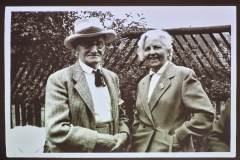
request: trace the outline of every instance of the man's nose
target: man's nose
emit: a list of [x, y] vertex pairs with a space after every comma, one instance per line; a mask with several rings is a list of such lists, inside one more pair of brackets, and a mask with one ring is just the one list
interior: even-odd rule
[[93, 45], [91, 49], [91, 52], [95, 52], [93, 53], [98, 52], [98, 47], [95, 45]]

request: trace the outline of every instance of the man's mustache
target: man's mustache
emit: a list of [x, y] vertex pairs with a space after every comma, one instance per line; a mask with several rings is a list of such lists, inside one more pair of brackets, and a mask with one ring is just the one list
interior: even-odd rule
[[88, 52], [87, 55], [90, 56], [100, 56], [98, 55], [102, 56], [102, 52], [100, 51], [96, 52]]
[[159, 59], [164, 58], [164, 54], [159, 54], [155, 53], [157, 54], [149, 54], [147, 57], [148, 59], [155, 58]]

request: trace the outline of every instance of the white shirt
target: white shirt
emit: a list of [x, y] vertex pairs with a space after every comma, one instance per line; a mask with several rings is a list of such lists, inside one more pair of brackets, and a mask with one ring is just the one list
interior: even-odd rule
[[150, 69], [150, 73], [148, 74], [152, 75], [152, 76], [149, 87], [148, 96], [148, 102], [149, 102], [155, 88], [160, 78], [162, 73], [166, 70], [167, 64], [168, 66], [169, 61], [166, 61], [164, 65], [159, 69], [157, 73], [156, 73], [151, 70]]
[[[93, 102], [95, 112], [95, 116], [96, 122], [107, 122], [112, 120], [111, 109], [111, 100], [109, 92], [107, 85], [106, 86], [96, 87], [95, 82], [95, 76], [93, 72], [94, 69], [79, 60], [79, 62], [84, 72], [88, 86], [89, 87]], [[100, 66], [98, 66], [98, 69], [100, 69]]]

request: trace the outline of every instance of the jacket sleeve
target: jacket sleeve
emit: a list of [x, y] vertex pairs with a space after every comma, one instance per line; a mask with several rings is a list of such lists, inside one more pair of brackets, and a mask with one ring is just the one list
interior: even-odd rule
[[56, 75], [51, 75], [48, 79], [46, 88], [45, 107], [45, 120], [47, 135], [47, 140], [52, 144], [61, 148], [62, 147], [67, 148], [65, 147], [72, 148], [79, 148], [79, 151], [92, 151], [95, 146], [97, 137], [97, 133], [96, 131], [71, 124], [70, 117], [68, 102], [68, 98], [67, 83], [60, 79], [64, 79], [60, 76], [62, 75], [58, 75], [54, 74]]
[[198, 81], [195, 74], [193, 70], [189, 69], [188, 72], [185, 77], [182, 84], [182, 101], [187, 111], [189, 111], [191, 115], [190, 119], [184, 123], [183, 124], [183, 125], [176, 129], [175, 132], [177, 138], [180, 143], [182, 142], [190, 135], [202, 136], [208, 134], [210, 130], [211, 130], [215, 112], [213, 107], [208, 97], [204, 91], [201, 85], [200, 81]]
[[[136, 130], [137, 128], [140, 123], [139, 117], [136, 107], [134, 110], [134, 116], [133, 114], [134, 118], [133, 120], [132, 129], [133, 133], [136, 133]], [[138, 87], [136, 93], [137, 94], [138, 94]], [[139, 96], [135, 96], [137, 97]]]
[[225, 152], [230, 151], [230, 142], [229, 144], [230, 138], [230, 106], [231, 108], [230, 102], [227, 102], [226, 106], [225, 104], [225, 108], [221, 113], [221, 115], [219, 119], [215, 121], [214, 125], [213, 123], [213, 128], [208, 137], [208, 151], [213, 152]]
[[124, 107], [124, 102], [121, 98], [121, 95], [119, 87], [119, 79], [116, 75], [116, 80], [118, 92], [119, 102], [118, 101], [119, 111], [119, 133], [124, 132], [128, 134], [129, 137], [130, 135], [130, 133], [128, 125], [127, 126], [129, 119], [127, 117], [126, 113], [123, 107]]

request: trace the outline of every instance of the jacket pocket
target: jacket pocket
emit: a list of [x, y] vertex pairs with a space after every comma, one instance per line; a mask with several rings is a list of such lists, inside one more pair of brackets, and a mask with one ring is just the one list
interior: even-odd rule
[[135, 152], [146, 152], [147, 149], [150, 144], [152, 137], [154, 133], [154, 129], [152, 128], [147, 128], [143, 126], [145, 125], [139, 124], [136, 129], [132, 136], [132, 145], [131, 150]]
[[156, 137], [157, 135], [156, 140], [158, 140], [160, 144], [161, 143], [162, 143], [166, 145], [167, 147], [168, 145], [168, 152], [178, 151], [179, 150], [183, 147], [178, 141], [175, 135], [176, 134], [170, 134], [170, 131], [168, 129], [164, 129], [158, 128], [156, 129], [157, 133], [156, 131]]
[[183, 147], [178, 141], [175, 134], [174, 135], [170, 135], [169, 150], [169, 152], [172, 152], [181, 151], [181, 150]]

